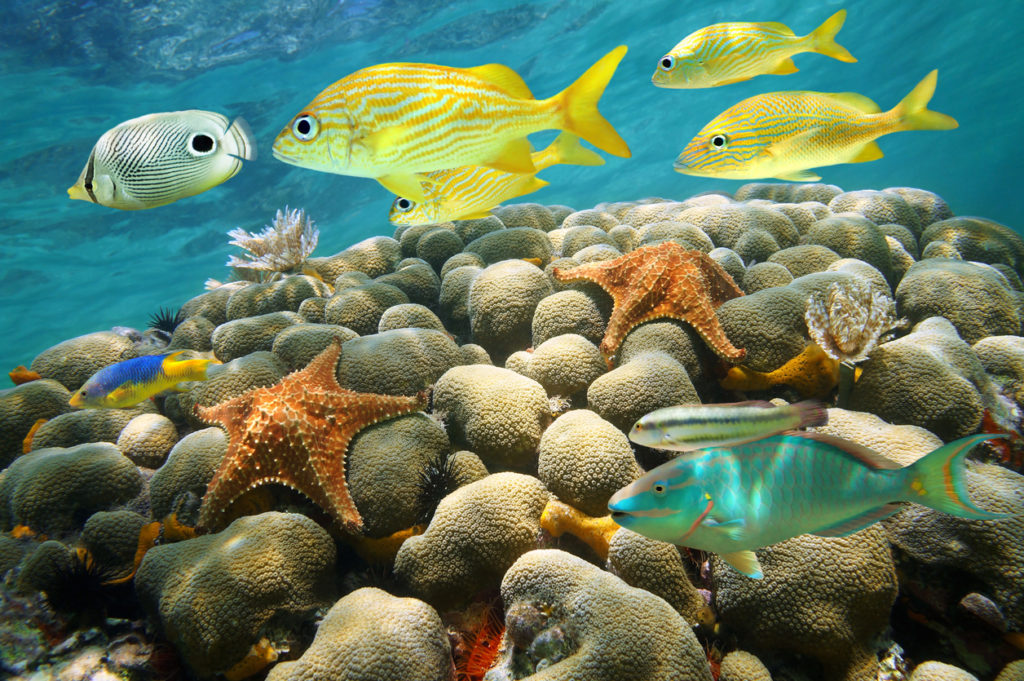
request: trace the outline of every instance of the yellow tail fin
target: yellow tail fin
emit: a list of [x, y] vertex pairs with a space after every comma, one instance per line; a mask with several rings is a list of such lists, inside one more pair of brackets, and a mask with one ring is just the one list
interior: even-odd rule
[[179, 351], [166, 357], [163, 362], [163, 372], [169, 378], [178, 381], [198, 381], [207, 379], [206, 371], [210, 364], [221, 364], [217, 359], [199, 359], [179, 360], [175, 358], [182, 353]]
[[628, 50], [623, 44], [605, 55], [566, 89], [552, 98], [557, 104], [562, 113], [563, 119], [560, 128], [581, 137], [600, 149], [617, 156], [627, 158], [632, 156], [628, 146], [611, 125], [598, 111], [597, 104], [621, 60]]
[[534, 164], [538, 171], [559, 164], [565, 164], [587, 166], [604, 165], [604, 159], [594, 151], [584, 148], [580, 142], [578, 137], [568, 132], [562, 132], [548, 147], [534, 155]]
[[898, 117], [901, 130], [941, 130], [957, 128], [959, 123], [953, 118], [947, 115], [929, 110], [926, 107], [933, 95], [937, 80], [937, 70], [933, 70], [918, 83], [915, 87], [892, 111]]
[[852, 63], [857, 61], [847, 49], [835, 42], [835, 36], [843, 26], [846, 16], [846, 9], [841, 9], [824, 22], [808, 36], [814, 52], [828, 56], [844, 62]]

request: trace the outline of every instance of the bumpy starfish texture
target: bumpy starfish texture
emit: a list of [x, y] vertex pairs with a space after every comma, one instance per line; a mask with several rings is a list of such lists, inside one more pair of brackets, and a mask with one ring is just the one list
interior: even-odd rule
[[351, 439], [362, 429], [375, 423], [424, 408], [427, 402], [423, 393], [414, 397], [359, 393], [342, 388], [336, 380], [335, 369], [341, 349], [340, 343], [334, 342], [303, 369], [287, 376], [273, 386], [257, 388], [215, 406], [197, 408], [198, 417], [209, 423], [223, 425], [229, 436], [228, 450], [203, 499], [199, 520], [200, 527], [217, 529], [230, 505], [246, 492], [260, 486], [273, 483], [285, 485], [301, 493], [329, 513], [341, 529], [354, 534], [362, 530], [362, 519], [350, 495], [345, 478], [345, 454]]
[[614, 307], [600, 349], [607, 360], [613, 357], [624, 338], [635, 326], [654, 319], [668, 317], [684, 321], [692, 325], [704, 341], [721, 357], [732, 362], [741, 362], [745, 357], [746, 351], [731, 345], [714, 311], [722, 303], [743, 294], [731, 277], [718, 263], [699, 250], [688, 250], [675, 242], [664, 242], [658, 245], [644, 246], [615, 259], [583, 265], [569, 270], [554, 268], [553, 276], [560, 281], [589, 280], [599, 285], [613, 297]]

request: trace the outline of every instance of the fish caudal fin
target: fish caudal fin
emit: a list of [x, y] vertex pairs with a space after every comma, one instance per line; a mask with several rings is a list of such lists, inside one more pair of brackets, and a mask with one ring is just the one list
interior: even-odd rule
[[835, 42], [836, 35], [843, 26], [846, 16], [846, 9], [841, 9], [824, 22], [808, 36], [814, 52], [828, 56], [844, 62], [852, 63], [857, 61], [847, 49]]
[[937, 80], [937, 70], [933, 70], [918, 83], [915, 87], [893, 110], [899, 121], [900, 129], [907, 130], [941, 130], [957, 128], [959, 123], [950, 116], [927, 109], [927, 105], [933, 96]]
[[815, 400], [807, 400], [792, 404], [791, 406], [798, 411], [800, 420], [798, 428], [814, 427], [827, 425], [829, 418], [827, 408], [823, 403]]
[[[597, 166], [602, 165], [606, 162], [599, 154], [582, 146], [578, 137], [568, 132], [561, 132], [547, 150], [551, 153], [544, 156], [550, 156], [550, 161], [548, 165], [565, 164], [585, 166]], [[542, 163], [549, 159], [544, 157]]]
[[250, 161], [256, 160], [257, 156], [256, 142], [251, 129], [247, 122], [241, 117], [236, 117], [228, 128], [221, 140], [228, 154], [237, 158]]
[[207, 379], [207, 369], [212, 364], [221, 364], [217, 359], [200, 359], [178, 360], [176, 356], [181, 355], [180, 351], [167, 356], [162, 363], [162, 371], [168, 378], [177, 381], [198, 381]]
[[912, 501], [955, 516], [973, 519], [990, 519], [1008, 517], [1008, 514], [987, 511], [974, 505], [967, 492], [964, 476], [966, 455], [977, 445], [985, 441], [1006, 436], [990, 434], [983, 434], [966, 437], [944, 445], [904, 469], [907, 486], [905, 500]]
[[608, 53], [592, 66], [571, 85], [563, 91], [552, 98], [557, 104], [562, 113], [563, 120], [560, 128], [568, 131], [586, 140], [595, 146], [609, 153], [620, 157], [629, 158], [631, 153], [626, 143], [607, 120], [598, 112], [597, 104], [612, 76], [627, 51], [627, 47], [622, 45]]

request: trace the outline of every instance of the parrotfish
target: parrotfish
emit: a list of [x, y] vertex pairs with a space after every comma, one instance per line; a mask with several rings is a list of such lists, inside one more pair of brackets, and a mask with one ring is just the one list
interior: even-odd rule
[[536, 173], [556, 164], [567, 164], [593, 166], [602, 165], [604, 161], [598, 154], [583, 147], [575, 135], [563, 131], [547, 148], [533, 153], [531, 157], [536, 170], [531, 173], [508, 173], [481, 166], [470, 166], [432, 172], [427, 175], [429, 181], [424, 188], [427, 199], [421, 203], [405, 197], [397, 197], [391, 207], [389, 218], [394, 225], [417, 225], [487, 217], [490, 210], [506, 200], [530, 193], [547, 186], [547, 182], [536, 177]]
[[221, 363], [213, 359], [178, 359], [183, 350], [166, 355], [152, 355], [130, 359], [105, 367], [90, 377], [82, 387], [71, 396], [69, 404], [77, 408], [121, 408], [133, 406], [163, 391], [176, 388], [180, 382], [206, 380], [208, 365]]
[[884, 135], [905, 130], [942, 130], [956, 128], [959, 124], [952, 117], [926, 109], [936, 86], [937, 71], [931, 71], [894, 109], [884, 112], [870, 99], [857, 93], [825, 93], [805, 91], [779, 92], [757, 95], [732, 106], [709, 123], [692, 139], [673, 164], [675, 171], [690, 175], [735, 179], [775, 178], [798, 181], [815, 181], [822, 178], [808, 169], [835, 164], [868, 162], [882, 158], [883, 153], [874, 140]]
[[527, 134], [546, 129], [567, 130], [613, 155], [630, 157], [629, 147], [597, 109], [598, 101], [628, 48], [622, 45], [605, 55], [565, 90], [547, 99], [537, 100], [519, 75], [509, 67], [495, 63], [467, 69], [416, 63], [389, 63], [368, 67], [342, 78], [317, 95], [278, 135], [273, 145], [274, 156], [285, 162], [314, 170], [376, 179], [392, 193], [421, 202], [428, 198], [420, 182], [430, 182], [425, 173], [465, 166], [483, 166], [510, 173], [535, 173]]
[[976, 507], [969, 498], [964, 480], [966, 454], [975, 446], [999, 435], [973, 435], [945, 445], [903, 468], [870, 449], [843, 439], [816, 433], [786, 433], [732, 447], [715, 447], [680, 456], [654, 469], [614, 494], [608, 503], [614, 521], [624, 527], [651, 538], [716, 553], [733, 568], [755, 579], [763, 575], [753, 550], [806, 533], [827, 537], [847, 536], [900, 511], [898, 502], [915, 502], [955, 516], [972, 519], [995, 519], [1007, 516]]
[[828, 418], [827, 410], [820, 402], [806, 401], [779, 407], [763, 400], [737, 403], [712, 405], [684, 405], [662, 408], [645, 415], [635, 423], [628, 435], [629, 439], [638, 444], [654, 448], [686, 452], [713, 446], [725, 447], [748, 442], [798, 428], [826, 425]]
[[78, 180], [68, 191], [70, 198], [125, 210], [147, 209], [165, 205], [185, 197], [196, 195], [228, 180], [240, 170], [243, 161], [256, 159], [256, 146], [249, 127], [243, 119], [237, 118], [232, 122], [219, 113], [198, 110], [149, 114], [126, 121], [105, 132], [96, 143]]
[[763, 74], [787, 75], [798, 71], [791, 57], [796, 54], [814, 52], [845, 62], [856, 62], [855, 58], [843, 47], [834, 41], [845, 20], [846, 10], [839, 10], [814, 31], [806, 36], [796, 36], [790, 28], [779, 22], [731, 22], [712, 25], [691, 33], [660, 59], [651, 81], [658, 87], [679, 89], [690, 88], [707, 88], [744, 81]]

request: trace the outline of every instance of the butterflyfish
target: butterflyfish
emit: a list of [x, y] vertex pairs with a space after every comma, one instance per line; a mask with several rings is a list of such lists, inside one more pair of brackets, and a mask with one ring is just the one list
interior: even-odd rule
[[870, 99], [857, 93], [826, 93], [806, 91], [779, 92], [756, 95], [731, 107], [708, 123], [688, 144], [674, 162], [676, 172], [690, 175], [734, 179], [774, 178], [797, 181], [816, 181], [822, 178], [809, 169], [836, 164], [868, 162], [882, 158], [883, 154], [875, 140], [884, 135], [905, 130], [944, 130], [958, 127], [957, 121], [950, 116], [926, 109], [936, 87], [937, 71], [931, 71], [895, 108], [884, 112]]
[[103, 134], [95, 144], [77, 182], [67, 190], [70, 198], [125, 210], [154, 208], [203, 192], [228, 180], [240, 170], [243, 161], [256, 159], [256, 145], [249, 127], [241, 117], [230, 121], [220, 113], [198, 110], [181, 111], [149, 114], [123, 122]]
[[431, 172], [427, 176], [429, 181], [423, 186], [427, 199], [421, 203], [405, 197], [397, 197], [392, 204], [389, 217], [394, 225], [418, 225], [488, 217], [490, 210], [503, 202], [539, 190], [549, 183], [536, 177], [537, 173], [555, 164], [566, 164], [590, 166], [602, 165], [604, 161], [598, 154], [583, 147], [576, 136], [563, 131], [548, 147], [531, 155], [535, 171], [530, 173], [509, 173], [481, 166], [469, 166]]
[[535, 173], [528, 134], [544, 129], [567, 130], [614, 156], [629, 157], [631, 150], [597, 108], [598, 101], [628, 48], [621, 46], [606, 54], [565, 90], [549, 98], [537, 101], [521, 77], [508, 66], [493, 63], [468, 69], [417, 63], [387, 63], [364, 68], [333, 83], [302, 109], [278, 135], [273, 145], [273, 156], [287, 163], [320, 171], [375, 179], [394, 194], [420, 202], [428, 198], [420, 182], [432, 184], [426, 173], [465, 166], [483, 166], [509, 173]]
[[713, 446], [725, 447], [760, 439], [786, 431], [800, 428], [825, 425], [828, 420], [828, 412], [824, 405], [815, 401], [799, 402], [791, 405], [777, 406], [765, 401], [752, 401], [739, 403], [708, 405], [683, 405], [661, 408], [649, 413], [638, 420], [627, 435], [635, 443], [653, 448], [685, 452]]
[[213, 359], [178, 359], [183, 350], [165, 355], [151, 355], [125, 360], [103, 368], [90, 377], [81, 388], [72, 395], [69, 402], [71, 406], [78, 408], [121, 408], [133, 406], [165, 390], [175, 389], [180, 382], [206, 380], [208, 365], [221, 363]]
[[810, 34], [798, 37], [787, 25], [776, 22], [730, 22], [711, 25], [689, 34], [659, 60], [651, 81], [658, 87], [675, 89], [708, 88], [744, 81], [765, 74], [784, 75], [798, 72], [791, 56], [807, 52], [819, 53], [844, 62], [858, 61], [844, 48], [834, 41], [845, 20], [847, 11], [840, 9]]
[[652, 470], [614, 494], [608, 503], [615, 523], [650, 538], [717, 553], [728, 564], [748, 576], [759, 579], [763, 573], [753, 550], [806, 533], [827, 537], [850, 535], [900, 511], [899, 502], [914, 502], [961, 518], [990, 520], [1008, 516], [979, 508], [970, 501], [965, 483], [965, 457], [974, 446], [1002, 435], [974, 435], [946, 444], [905, 468], [854, 442], [817, 433], [786, 433], [736, 446], [703, 449], [676, 458]]

